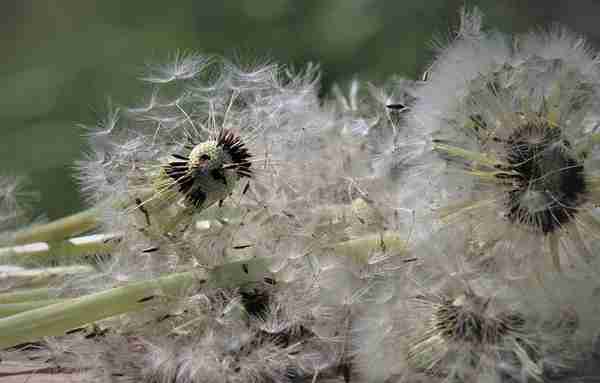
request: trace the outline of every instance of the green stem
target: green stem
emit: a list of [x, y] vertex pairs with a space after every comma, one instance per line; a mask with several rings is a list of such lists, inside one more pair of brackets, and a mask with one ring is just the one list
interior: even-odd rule
[[36, 309], [0, 319], [0, 348], [8, 347], [47, 336], [61, 335], [70, 329], [117, 315], [147, 307], [159, 301], [156, 297], [160, 295], [172, 295], [190, 286], [194, 280], [194, 272], [186, 272], [116, 288]]
[[[54, 242], [61, 241], [74, 236], [79, 235], [99, 227], [99, 217], [106, 204], [110, 204], [114, 207], [125, 210], [134, 204], [126, 199], [125, 199], [115, 201], [109, 200], [101, 202], [95, 207], [56, 220], [45, 224], [36, 225], [23, 229], [12, 234], [11, 239], [11, 245], [20, 245], [38, 242]], [[153, 189], [149, 188], [140, 192], [138, 196], [143, 199], [149, 198], [153, 193]]]
[[600, 143], [600, 133], [591, 133], [590, 136], [590, 140], [592, 144], [596, 144]]
[[77, 275], [88, 274], [94, 273], [95, 269], [90, 266], [83, 266], [71, 266], [55, 267], [39, 269], [23, 269], [15, 271], [5, 272], [0, 272], [0, 281], [4, 285], [11, 286], [11, 288], [36, 288], [42, 286], [47, 286], [53, 283], [64, 281], [65, 277], [69, 277]]
[[2, 318], [39, 308], [62, 302], [65, 300], [63, 299], [50, 299], [46, 300], [28, 301], [16, 303], [6, 303], [0, 304], [0, 318]]
[[134, 283], [77, 298], [71, 299], [44, 307], [38, 308], [0, 319], [0, 349], [9, 347], [48, 336], [60, 336], [70, 329], [82, 326], [93, 322], [134, 311], [158, 304], [165, 305], [164, 299], [159, 299], [181, 295], [195, 285], [203, 285], [215, 287], [229, 287], [238, 286], [245, 283], [261, 281], [270, 274], [268, 270], [268, 260], [261, 258], [255, 258], [250, 260], [236, 262], [216, 267], [207, 273], [192, 271], [179, 273], [157, 278], [153, 280]]
[[37, 225], [18, 231], [12, 235], [12, 243], [17, 245], [39, 242], [45, 242], [58, 241], [92, 230], [98, 226], [98, 211], [95, 207], [45, 224]]
[[50, 288], [44, 287], [42, 288], [30, 289], [0, 293], [0, 304], [14, 303], [18, 303], [30, 301], [45, 300], [53, 298], [56, 295], [52, 294], [57, 290]]
[[378, 252], [396, 252], [404, 255], [408, 250], [406, 241], [397, 233], [393, 232], [385, 232], [378, 234], [374, 234], [346, 241], [335, 243], [332, 247], [335, 253], [341, 256], [350, 257], [359, 263], [367, 264], [369, 259], [372, 254]]
[[96, 234], [86, 236], [73, 238], [68, 240], [47, 243], [43, 242], [0, 248], [0, 263], [23, 264], [28, 262], [24, 259], [31, 257], [37, 259], [44, 257], [52, 256], [52, 258], [73, 258], [79, 256], [94, 254], [103, 254], [111, 252], [119, 236], [118, 234]]
[[504, 165], [502, 162], [490, 156], [480, 153], [462, 148], [440, 143], [436, 143], [433, 148], [437, 151], [444, 152], [452, 156], [461, 158], [465, 160], [472, 161], [479, 164], [494, 168], [498, 166]]

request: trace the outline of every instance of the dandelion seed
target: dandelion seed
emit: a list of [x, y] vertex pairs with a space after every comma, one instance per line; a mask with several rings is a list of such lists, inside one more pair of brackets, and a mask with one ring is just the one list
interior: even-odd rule
[[171, 82], [177, 80], [186, 80], [194, 78], [208, 66], [211, 62], [211, 58], [207, 56], [203, 56], [198, 54], [193, 54], [178, 52], [174, 56], [169, 62], [168, 64], [158, 65], [148, 65], [148, 73], [140, 78], [142, 80], [151, 83], [158, 83], [158, 84]]
[[21, 176], [0, 176], [0, 229], [12, 229], [24, 224], [27, 219], [27, 204], [35, 200], [38, 196], [37, 193], [24, 190], [25, 178]]

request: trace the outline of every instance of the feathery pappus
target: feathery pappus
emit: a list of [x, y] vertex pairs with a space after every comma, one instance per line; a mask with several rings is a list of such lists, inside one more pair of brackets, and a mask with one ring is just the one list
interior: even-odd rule
[[290, 160], [274, 157], [273, 142], [281, 142], [288, 124], [308, 109], [317, 107], [315, 81], [317, 67], [310, 67], [300, 74], [270, 63], [247, 68], [221, 59], [180, 55], [172, 65], [159, 67], [155, 75], [162, 73], [163, 77], [149, 76], [143, 78], [153, 89], [147, 105], [131, 108], [114, 108], [107, 119], [91, 132], [90, 139], [94, 152], [78, 164], [83, 188], [94, 192], [90, 199], [95, 203], [107, 200], [117, 200], [109, 210], [119, 213], [116, 205], [134, 218], [136, 228], [151, 232], [172, 234], [185, 230], [191, 216], [216, 204], [220, 207], [229, 196], [240, 193], [232, 202], [236, 205], [252, 185], [248, 182], [240, 184], [241, 179], [258, 183], [271, 173], [275, 163]]
[[564, 273], [550, 272], [539, 278], [527, 277], [508, 279], [499, 273], [495, 275], [480, 272], [464, 260], [470, 251], [469, 239], [456, 234], [437, 233], [430, 243], [421, 243], [412, 251], [420, 257], [410, 268], [405, 268], [395, 279], [396, 286], [392, 296], [384, 291], [369, 302], [365, 310], [357, 316], [353, 339], [356, 364], [364, 381], [402, 382], [409, 381], [446, 382], [518, 382], [551, 381], [558, 376], [575, 376], [579, 373], [577, 363], [593, 355], [592, 339], [598, 331], [594, 319], [598, 309], [596, 282], [585, 272], [575, 272], [568, 276]]
[[540, 262], [552, 269], [560, 269], [583, 260], [588, 264], [592, 262], [600, 219], [595, 207], [600, 203], [598, 161], [597, 105], [600, 101], [600, 72], [598, 68], [598, 54], [592, 51], [581, 37], [559, 28], [513, 37], [482, 30], [480, 12], [463, 12], [462, 25], [455, 40], [442, 50], [429, 71], [429, 78], [416, 91], [418, 98], [410, 113], [409, 124], [413, 129], [423, 128], [430, 137], [432, 151], [438, 154], [429, 171], [440, 175], [435, 203], [442, 226], [458, 225], [474, 232], [479, 246], [484, 249], [488, 260], [511, 263], [516, 270], [526, 264], [540, 271]]

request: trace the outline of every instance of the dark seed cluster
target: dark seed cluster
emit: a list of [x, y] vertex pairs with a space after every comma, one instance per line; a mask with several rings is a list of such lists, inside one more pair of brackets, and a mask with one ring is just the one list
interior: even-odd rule
[[497, 344], [501, 342], [502, 338], [512, 331], [519, 331], [519, 328], [523, 326], [524, 321], [519, 315], [508, 313], [502, 314], [497, 317], [490, 317], [480, 312], [470, 310], [462, 306], [454, 305], [451, 301], [446, 301], [441, 306], [434, 314], [434, 325], [437, 331], [443, 338], [453, 341], [460, 341], [478, 344]]
[[[235, 135], [231, 130], [224, 129], [219, 132], [217, 139], [217, 146], [222, 148], [231, 158], [231, 163], [225, 163], [220, 168], [211, 169], [209, 174], [213, 179], [222, 183], [227, 187], [227, 179], [225, 175], [225, 169], [234, 169], [239, 177], [252, 177], [252, 172], [250, 159], [252, 156], [239, 136]], [[168, 177], [175, 181], [179, 190], [193, 206], [200, 207], [207, 200], [207, 193], [199, 187], [194, 187], [195, 182], [194, 173], [190, 168], [190, 158], [179, 154], [171, 154], [176, 160], [170, 162], [164, 166], [164, 170]], [[204, 162], [212, 160], [207, 154], [200, 156], [200, 161]], [[196, 146], [195, 142], [185, 146], [191, 150]]]
[[520, 362], [512, 350], [512, 346], [515, 342], [523, 349], [531, 360], [537, 360], [537, 355], [531, 344], [524, 337], [526, 330], [524, 317], [519, 313], [509, 310], [492, 313], [489, 306], [490, 301], [470, 293], [454, 300], [444, 297], [431, 297], [420, 295], [414, 298], [415, 304], [433, 309], [432, 313], [423, 332], [413, 340], [413, 347], [409, 348], [408, 353], [409, 359], [417, 369], [424, 371], [429, 375], [444, 376], [457, 372], [448, 370], [445, 362], [458, 357], [476, 370], [488, 355], [501, 353], [504, 360], [514, 360], [517, 366]]
[[569, 153], [570, 142], [562, 137], [559, 128], [552, 127], [545, 123], [530, 123], [523, 126], [510, 136], [504, 143], [507, 150], [507, 159], [510, 165], [509, 169], [518, 173], [510, 178], [512, 189], [508, 192], [507, 205], [507, 218], [511, 221], [529, 225], [545, 234], [553, 232], [571, 220], [578, 206], [583, 202], [586, 190], [586, 185], [583, 165]]
[[186, 157], [179, 155], [172, 155], [176, 158], [182, 161], [171, 161], [163, 168], [166, 174], [177, 183], [178, 188], [181, 193], [186, 196], [187, 200], [196, 207], [199, 207], [203, 204], [207, 197], [206, 193], [199, 188], [192, 189], [194, 182], [193, 173], [189, 171], [188, 163], [189, 159]]
[[251, 177], [252, 174], [250, 158], [252, 157], [247, 148], [239, 136], [235, 135], [231, 130], [223, 129], [219, 134], [216, 145], [222, 147], [225, 152], [228, 153], [231, 158], [232, 164], [225, 164], [225, 168], [234, 168], [240, 177]]

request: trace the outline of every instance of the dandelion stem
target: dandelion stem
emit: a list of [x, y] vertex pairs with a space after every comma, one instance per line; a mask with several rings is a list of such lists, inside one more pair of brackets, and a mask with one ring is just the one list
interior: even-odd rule
[[53, 283], [62, 281], [67, 277], [84, 274], [94, 273], [95, 271], [94, 267], [79, 265], [77, 266], [69, 266], [33, 269], [24, 269], [13, 271], [0, 272], [0, 282], [2, 285], [9, 286], [12, 288], [34, 288], [42, 286], [47, 286]]
[[600, 133], [591, 133], [590, 136], [590, 140], [592, 144], [596, 144], [600, 143]]
[[216, 267], [207, 272], [201, 271], [191, 271], [178, 273], [146, 281], [138, 282], [50, 305], [38, 308], [0, 319], [0, 349], [9, 347], [48, 336], [56, 336], [64, 334], [68, 330], [100, 320], [138, 310], [158, 304], [164, 305], [164, 298], [180, 296], [194, 286], [204, 285], [214, 287], [227, 287], [238, 286], [245, 283], [261, 281], [270, 274], [268, 270], [268, 260], [261, 258], [255, 258], [247, 261], [240, 261]]
[[156, 279], [149, 281], [140, 282], [77, 298], [64, 302], [24, 312], [8, 317], [0, 319], [0, 348], [8, 347], [47, 336], [62, 335], [69, 329], [77, 327], [102, 319], [150, 306], [158, 299], [146, 299], [158, 295], [169, 295], [176, 294], [177, 290], [190, 286], [194, 279], [194, 272], [186, 272]]
[[37, 225], [18, 231], [13, 234], [12, 241], [13, 245], [19, 245], [37, 242], [41, 242], [60, 241], [75, 235], [81, 234], [97, 227], [98, 223], [98, 209], [92, 208], [45, 224]]
[[44, 300], [51, 299], [53, 296], [54, 289], [45, 287], [43, 288], [27, 289], [2, 293], [0, 293], [0, 304], [14, 303], [18, 303], [30, 301]]
[[49, 299], [45, 300], [27, 301], [15, 303], [6, 303], [0, 304], [0, 318], [8, 317], [17, 314], [31, 310], [43, 307], [62, 302], [65, 300], [63, 299]]
[[444, 152], [452, 156], [461, 158], [465, 160], [473, 161], [479, 164], [494, 168], [495, 167], [504, 165], [501, 161], [480, 153], [449, 145], [437, 143], [434, 146], [434, 150]]
[[549, 253], [547, 257], [548, 268], [553, 271], [561, 272], [561, 267], [559, 253], [559, 236], [553, 234], [549, 236]]
[[402, 239], [398, 233], [392, 232], [386, 232], [384, 233], [376, 234], [337, 243], [333, 245], [333, 250], [337, 254], [353, 258], [357, 262], [366, 264], [369, 260], [369, 256], [375, 252], [390, 252], [403, 253], [407, 252], [407, 245], [406, 241]]
[[97, 234], [73, 238], [67, 240], [47, 243], [41, 242], [2, 248], [0, 248], [0, 263], [10, 263], [19, 265], [26, 264], [28, 260], [32, 257], [39, 261], [41, 258], [50, 256], [54, 259], [59, 258], [72, 258], [85, 255], [110, 253], [120, 236], [117, 234], [110, 234]]

